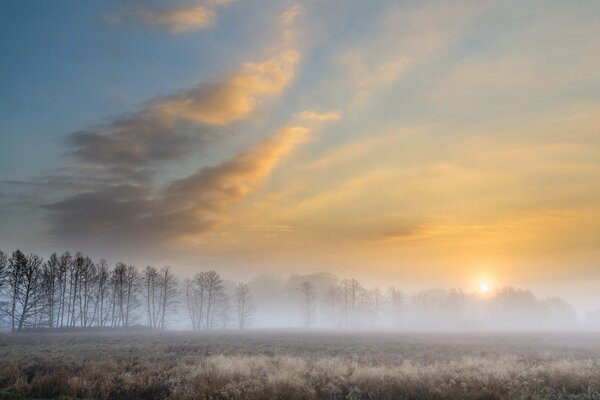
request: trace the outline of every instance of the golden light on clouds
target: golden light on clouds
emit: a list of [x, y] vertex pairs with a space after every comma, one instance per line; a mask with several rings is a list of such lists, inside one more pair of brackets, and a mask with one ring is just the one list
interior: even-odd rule
[[[173, 57], [160, 66], [164, 79], [143, 75], [122, 111], [111, 108], [66, 137], [68, 162], [26, 185], [55, 188], [51, 196], [36, 200], [47, 217], [51, 238], [120, 245], [151, 243], [176, 257], [220, 264], [223, 268], [289, 272], [295, 268], [332, 271], [348, 277], [375, 273], [383, 279], [430, 280], [478, 291], [484, 282], [490, 289], [513, 282], [537, 282], [536, 275], [555, 282], [572, 273], [583, 277], [594, 273], [600, 259], [600, 170], [599, 27], [589, 4], [540, 7], [514, 2], [429, 1], [406, 4], [397, 2], [363, 3], [350, 9], [335, 2], [290, 3], [258, 8], [241, 1], [207, 1], [158, 9], [118, 7], [101, 26], [116, 35], [128, 29], [140, 36], [155, 35], [128, 58], [141, 74], [156, 71], [138, 63], [155, 50]], [[105, 71], [121, 70], [110, 63]]]

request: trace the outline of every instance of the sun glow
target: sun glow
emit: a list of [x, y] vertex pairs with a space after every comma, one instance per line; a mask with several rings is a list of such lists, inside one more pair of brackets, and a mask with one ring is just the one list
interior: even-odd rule
[[488, 293], [490, 289], [489, 285], [486, 283], [481, 283], [479, 287], [480, 292], [483, 293]]

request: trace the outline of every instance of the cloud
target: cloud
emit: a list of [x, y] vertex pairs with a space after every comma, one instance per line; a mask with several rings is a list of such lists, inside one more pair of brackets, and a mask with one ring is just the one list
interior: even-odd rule
[[200, 4], [188, 6], [172, 7], [150, 10], [145, 9], [133, 12], [122, 14], [114, 12], [104, 14], [101, 18], [105, 23], [112, 25], [118, 24], [125, 20], [131, 20], [138, 21], [149, 27], [156, 27], [163, 28], [174, 34], [182, 34], [215, 27], [217, 18], [216, 8], [226, 6], [232, 2], [232, 0], [206, 0]]
[[186, 8], [173, 8], [156, 11], [151, 11], [147, 10], [136, 13], [136, 16], [145, 24], [149, 26], [158, 26], [167, 28], [171, 33], [178, 34], [186, 33], [208, 28], [214, 27], [216, 20], [216, 12], [203, 6], [196, 6]]
[[347, 49], [333, 57], [343, 72], [340, 76], [346, 86], [353, 89], [348, 95], [353, 105], [362, 106], [371, 101], [376, 93], [390, 87], [421, 66], [426, 65], [442, 57], [447, 48], [465, 34], [468, 24], [486, 5], [467, 1], [447, 2], [435, 1], [424, 2], [417, 7], [408, 7], [404, 5], [395, 5], [387, 11], [377, 27], [377, 34], [361, 43], [354, 48]]
[[223, 125], [245, 117], [258, 106], [261, 96], [275, 94], [281, 91], [292, 80], [296, 66], [300, 58], [300, 54], [296, 50], [288, 49], [271, 58], [259, 63], [244, 63], [240, 71], [234, 74], [226, 81], [212, 85], [201, 85], [182, 94], [166, 98], [153, 107], [155, 112], [168, 120], [179, 119], [184, 119], [192, 122], [213, 125]]
[[[149, 240], [154, 243], [179, 240], [200, 235], [226, 222], [228, 210], [259, 186], [279, 160], [307, 138], [308, 128], [301, 126], [286, 127], [278, 134], [217, 165], [205, 167], [186, 177], [168, 181], [158, 188], [152, 179], [165, 163], [178, 161], [211, 145], [230, 125], [251, 115], [265, 100], [278, 94], [292, 82], [300, 56], [289, 41], [276, 44], [273, 56], [260, 61], [245, 62], [237, 70], [216, 81], [202, 84], [148, 101], [136, 112], [122, 115], [107, 122], [70, 134], [67, 139], [68, 153], [76, 161], [70, 167], [31, 183], [43, 189], [44, 208], [49, 214], [52, 232], [58, 237], [79, 238], [98, 238], [112, 243]], [[289, 34], [293, 17], [278, 27]], [[47, 187], [57, 188], [61, 189], [48, 195]]]
[[330, 122], [339, 121], [342, 117], [341, 113], [336, 111], [332, 111], [321, 113], [306, 110], [296, 114], [295, 116], [300, 120], [308, 121], [325, 122]]
[[95, 190], [82, 192], [50, 204], [46, 207], [50, 212], [55, 233], [72, 238], [85, 237], [91, 240], [101, 239], [118, 240], [122, 238], [152, 239], [160, 242], [177, 240], [201, 235], [226, 222], [227, 211], [257, 188], [270, 173], [277, 163], [308, 138], [308, 129], [301, 126], [291, 126], [284, 128], [277, 134], [255, 145], [243, 152], [215, 166], [205, 167], [190, 176], [172, 182], [158, 193], [154, 193], [148, 186], [131, 184], [105, 186]]
[[103, 15], [102, 14], [101, 20], [110, 25], [114, 25], [120, 23], [122, 19], [120, 15], [115, 13], [107, 13]]
[[296, 3], [280, 14], [279, 19], [280, 24], [284, 26], [288, 26], [292, 25], [298, 16], [304, 13], [304, 7], [300, 4]]
[[258, 107], [262, 99], [278, 94], [292, 81], [300, 55], [295, 50], [287, 49], [264, 61], [244, 63], [239, 70], [223, 80], [216, 83], [202, 84], [184, 91], [155, 99], [149, 102], [138, 112], [117, 118], [105, 124], [71, 134], [67, 141], [71, 154], [84, 162], [102, 166], [109, 172], [121, 175], [134, 175], [153, 165], [166, 161], [179, 159], [202, 146], [206, 146], [218, 133], [217, 127], [223, 126], [246, 117]]

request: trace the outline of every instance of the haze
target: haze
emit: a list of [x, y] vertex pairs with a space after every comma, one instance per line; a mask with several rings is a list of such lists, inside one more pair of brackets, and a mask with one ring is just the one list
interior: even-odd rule
[[93, 258], [138, 265], [171, 266], [178, 276], [187, 277], [212, 268], [231, 281], [249, 281], [262, 275], [285, 281], [290, 275], [333, 274], [340, 278], [356, 278], [369, 288], [395, 286], [412, 295], [429, 288], [461, 289], [479, 299], [482, 283], [493, 289], [511, 286], [530, 290], [540, 299], [559, 296], [575, 306], [580, 317], [600, 307], [600, 5], [597, 1], [301, 1], [226, 0], [186, 1], [72, 1], [54, 2], [3, 1], [0, 10], [0, 249], [9, 253], [17, 249], [47, 257], [53, 252], [82, 251]]

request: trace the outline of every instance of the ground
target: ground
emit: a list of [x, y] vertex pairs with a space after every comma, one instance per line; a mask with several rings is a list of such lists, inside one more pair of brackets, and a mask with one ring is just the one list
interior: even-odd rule
[[80, 332], [0, 334], [0, 399], [18, 398], [169, 399], [500, 399], [600, 399], [600, 334], [519, 334], [497, 333], [442, 334], [301, 332], [291, 331], [190, 333], [186, 332], [155, 333], [146, 331], [131, 332]]

